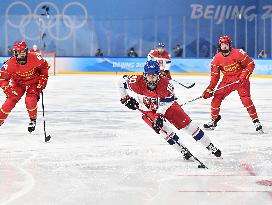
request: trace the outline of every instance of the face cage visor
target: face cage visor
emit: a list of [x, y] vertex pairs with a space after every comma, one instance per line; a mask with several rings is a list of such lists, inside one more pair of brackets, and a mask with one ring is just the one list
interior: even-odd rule
[[150, 90], [154, 90], [157, 86], [159, 79], [159, 74], [149, 74], [145, 73], [144, 75], [145, 81], [147, 85], [147, 86]]

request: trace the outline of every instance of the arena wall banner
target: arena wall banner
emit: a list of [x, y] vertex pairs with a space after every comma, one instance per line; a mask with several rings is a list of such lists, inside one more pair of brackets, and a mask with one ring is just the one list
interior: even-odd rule
[[[63, 73], [98, 73], [135, 72], [143, 72], [143, 67], [146, 61], [146, 58], [112, 58], [78, 57], [56, 57], [56, 73]], [[192, 73], [196, 74], [209, 73], [210, 71], [210, 65], [211, 59], [191, 59], [177, 58], [173, 58], [172, 61], [171, 70], [173, 73], [184, 74], [188, 73], [192, 74]], [[253, 74], [260, 75], [267, 75], [272, 77], [272, 59], [265, 59], [263, 60], [257, 59], [253, 61], [257, 64]], [[4, 61], [8, 59], [8, 57], [0, 57], [0, 67]]]
[[[228, 34], [233, 38], [233, 46], [239, 48], [244, 47], [249, 55], [256, 57], [264, 49], [270, 58], [272, 51], [272, 38], [271, 21], [272, 7], [271, 0], [230, 0], [226, 1], [212, 0], [171, 0], [171, 4], [164, 0], [151, 1], [145, 0], [130, 1], [124, 0], [54, 0], [1, 0], [0, 15], [0, 51], [1, 55], [7, 55], [8, 50], [17, 39], [26, 40], [30, 48], [35, 44], [45, 52], [55, 52], [60, 56], [94, 56], [97, 48], [101, 48], [105, 55], [124, 57], [132, 46], [140, 56], [146, 56], [150, 50], [159, 42], [165, 42], [167, 51], [172, 51], [177, 44], [181, 44], [184, 49], [184, 57], [189, 58], [210, 56], [215, 53], [219, 35]], [[49, 11], [45, 12], [46, 6]]]

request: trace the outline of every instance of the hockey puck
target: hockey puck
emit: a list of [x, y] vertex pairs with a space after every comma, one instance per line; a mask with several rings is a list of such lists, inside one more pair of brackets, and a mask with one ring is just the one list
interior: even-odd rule
[[203, 164], [199, 165], [198, 164], [198, 168], [205, 168], [207, 167]]

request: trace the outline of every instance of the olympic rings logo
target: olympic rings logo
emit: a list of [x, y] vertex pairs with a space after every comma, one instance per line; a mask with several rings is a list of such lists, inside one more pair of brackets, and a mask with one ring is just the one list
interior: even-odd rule
[[[71, 37], [74, 31], [82, 27], [86, 24], [88, 18], [88, 14], [87, 10], [85, 6], [78, 2], [71, 2], [65, 5], [61, 12], [60, 12], [58, 7], [54, 3], [50, 2], [42, 2], [38, 4], [35, 8], [33, 14], [30, 7], [25, 2], [19, 1], [15, 1], [8, 6], [5, 13], [6, 23], [12, 27], [19, 29], [20, 33], [25, 39], [32, 40], [37, 40], [41, 38], [40, 34], [48, 30], [48, 33], [53, 39], [58, 40], [66, 40]], [[10, 10], [16, 6], [20, 6], [26, 8], [27, 14], [23, 14], [23, 18], [20, 19], [17, 24], [10, 18]], [[83, 18], [84, 19], [80, 18], [81, 23], [78, 17], [75, 22], [71, 15], [66, 15], [68, 9], [71, 9], [71, 7], [79, 7], [83, 12]], [[38, 14], [38, 10], [45, 5], [46, 5], [55, 10], [56, 15], [50, 15], [49, 19], [42, 18], [41, 14]], [[34, 36], [29, 36], [26, 31], [27, 26], [34, 22], [40, 31], [38, 35]], [[60, 26], [63, 21], [63, 25], [68, 28], [68, 31], [65, 33], [61, 31], [54, 33], [52, 28], [55, 28], [56, 32], [58, 30], [57, 26]]]

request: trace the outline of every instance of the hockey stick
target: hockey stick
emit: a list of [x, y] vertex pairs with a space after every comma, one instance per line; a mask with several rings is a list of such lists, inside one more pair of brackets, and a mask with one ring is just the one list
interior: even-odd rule
[[192, 88], [195, 84], [196, 83], [190, 84], [192, 85], [187, 86], [179, 82], [174, 79], [172, 79], [173, 81], [182, 86], [188, 89]]
[[[236, 81], [231, 83], [219, 88], [214, 90], [213, 92], [212, 90], [213, 95], [216, 91], [218, 91], [232, 85], [237, 83], [240, 81], [238, 80]], [[183, 106], [189, 103], [193, 102], [202, 98], [203, 98], [202, 94], [201, 96], [199, 96], [193, 99], [187, 101], [179, 105]]]
[[[177, 144], [184, 149], [188, 151], [195, 160], [199, 163], [198, 168], [204, 168], [208, 169], [208, 167], [196, 157], [186, 148], [188, 147], [183, 146], [183, 145], [176, 141]], [[153, 120], [142, 110], [138, 108], [139, 111], [143, 113], [141, 114], [144, 114], [149, 120], [149, 121], [153, 123]], [[161, 128], [161, 132], [162, 131], [167, 134], [167, 132]]]
[[45, 126], [46, 128], [45, 123], [45, 113], [44, 109], [45, 111], [44, 104], [44, 99], [43, 92], [41, 92], [42, 98], [42, 104], [43, 118], [44, 132], [45, 142], [48, 142], [51, 138], [51, 137], [49, 134], [47, 137], [46, 130]]
[[195, 160], [199, 163], [198, 168], [204, 168], [208, 169], [208, 167], [196, 157], [184, 146], [178, 142], [176, 142], [178, 145], [184, 149], [187, 149], [188, 151], [194, 159]]

